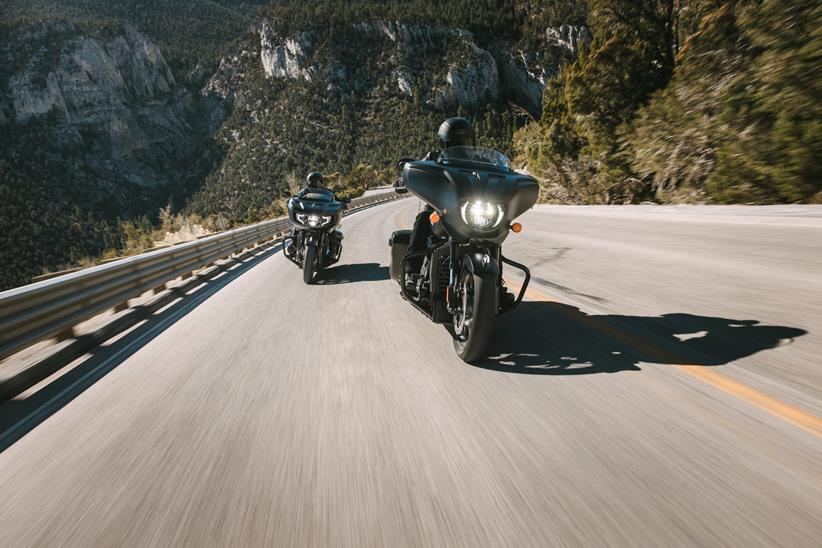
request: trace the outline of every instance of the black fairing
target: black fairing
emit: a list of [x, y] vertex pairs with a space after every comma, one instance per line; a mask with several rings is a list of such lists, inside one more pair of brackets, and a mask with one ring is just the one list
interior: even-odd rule
[[[342, 215], [342, 203], [335, 201], [326, 201], [306, 199], [302, 199], [298, 197], [294, 197], [289, 200], [287, 204], [289, 220], [296, 226], [300, 228], [307, 229], [322, 230], [327, 231], [336, 226], [340, 223]], [[297, 213], [314, 214], [324, 216], [331, 216], [332, 220], [330, 224], [320, 227], [314, 228], [301, 224], [296, 217]]]
[[[481, 163], [467, 162], [445, 164], [429, 161], [406, 162], [403, 172], [403, 177], [408, 190], [439, 212], [445, 229], [450, 236], [456, 240], [481, 239], [500, 244], [507, 236], [510, 223], [533, 206], [537, 202], [539, 186], [534, 178], [503, 168]], [[480, 231], [464, 222], [460, 210], [461, 206], [468, 200], [483, 200], [504, 205], [504, 216], [502, 222], [495, 228], [485, 231]]]

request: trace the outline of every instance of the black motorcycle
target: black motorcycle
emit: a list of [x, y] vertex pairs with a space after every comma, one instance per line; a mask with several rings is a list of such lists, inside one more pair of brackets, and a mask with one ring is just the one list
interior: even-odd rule
[[[501, 255], [501, 245], [510, 231], [519, 232], [522, 226], [511, 222], [534, 205], [538, 197], [538, 184], [532, 177], [514, 172], [505, 156], [497, 151], [475, 147], [454, 147], [443, 150], [437, 161], [401, 160], [398, 165], [403, 173], [394, 190], [401, 193], [409, 191], [430, 206], [430, 231], [425, 230], [426, 242], [411, 246], [412, 230], [395, 231], [391, 237], [391, 277], [399, 283], [403, 297], [435, 322], [446, 324], [451, 332], [457, 354], [466, 362], [472, 362], [483, 356], [496, 316], [511, 310], [521, 302], [530, 279], [528, 268]], [[517, 297], [508, 291], [502, 277], [504, 264], [523, 270], [525, 278]]]
[[343, 233], [336, 228], [340, 223], [343, 211], [351, 201], [348, 197], [338, 201], [332, 192], [326, 189], [309, 187], [302, 190], [287, 202], [288, 215], [293, 228], [291, 236], [284, 240], [283, 248], [285, 256], [302, 268], [305, 284], [311, 284], [316, 274], [322, 269], [339, 261], [342, 250]]

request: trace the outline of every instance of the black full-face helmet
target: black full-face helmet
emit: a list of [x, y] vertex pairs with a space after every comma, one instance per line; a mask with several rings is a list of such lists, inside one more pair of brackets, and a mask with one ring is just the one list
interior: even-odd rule
[[318, 172], [310, 172], [307, 177], [307, 186], [310, 188], [318, 188], [322, 187], [323, 181], [323, 177], [322, 173]]
[[472, 125], [466, 118], [460, 117], [453, 117], [444, 121], [440, 126], [438, 132], [438, 142], [441, 149], [459, 146], [475, 146], [475, 133]]

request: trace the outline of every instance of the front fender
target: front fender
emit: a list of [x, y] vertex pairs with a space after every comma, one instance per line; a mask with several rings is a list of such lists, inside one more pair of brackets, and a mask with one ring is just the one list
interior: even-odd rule
[[320, 238], [318, 234], [313, 232], [309, 231], [304, 234], [303, 239], [303, 246], [306, 246], [312, 243], [319, 246], [320, 242]]
[[484, 276], [487, 275], [500, 276], [499, 266], [495, 258], [486, 253], [479, 251], [473, 251], [463, 256], [463, 266], [471, 273]]
[[499, 266], [495, 258], [481, 251], [473, 251], [463, 256], [463, 268], [472, 274], [479, 277], [483, 280], [482, 286], [484, 291], [494, 291], [494, 310], [498, 310], [499, 306], [499, 291], [497, 290], [500, 273]]

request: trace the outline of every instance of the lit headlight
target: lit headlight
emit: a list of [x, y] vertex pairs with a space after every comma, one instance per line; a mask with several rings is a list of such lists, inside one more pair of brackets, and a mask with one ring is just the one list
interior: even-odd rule
[[314, 214], [297, 213], [296, 216], [297, 221], [302, 224], [313, 228], [325, 226], [331, 222], [332, 218], [331, 216], [322, 216]]
[[504, 214], [502, 205], [479, 200], [475, 201], [469, 201], [463, 204], [461, 208], [461, 212], [464, 222], [475, 228], [482, 229], [489, 229], [497, 227], [502, 221]]

